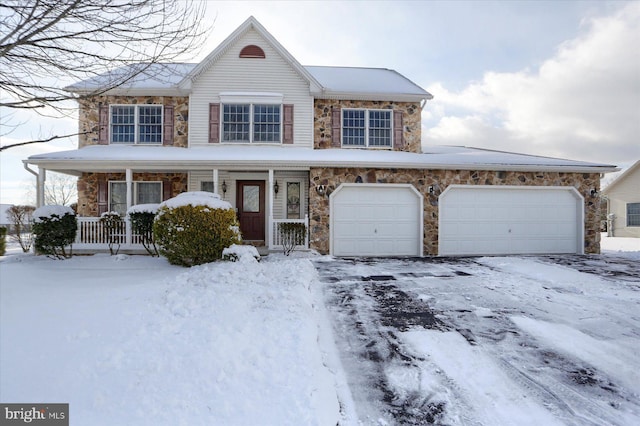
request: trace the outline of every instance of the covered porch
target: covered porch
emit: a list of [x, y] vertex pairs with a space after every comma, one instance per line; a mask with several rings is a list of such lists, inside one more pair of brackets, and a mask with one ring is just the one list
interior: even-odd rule
[[[295, 250], [307, 250], [309, 246], [309, 221], [308, 210], [309, 168], [304, 166], [282, 165], [233, 164], [233, 160], [222, 165], [213, 160], [207, 164], [175, 161], [105, 160], [56, 159], [45, 161], [25, 161], [25, 168], [35, 175], [37, 180], [37, 206], [44, 205], [44, 189], [48, 170], [71, 175], [78, 176], [78, 232], [73, 248], [74, 253], [109, 252], [109, 242], [122, 253], [146, 253], [140, 236], [134, 233], [125, 212], [136, 204], [159, 203], [186, 191], [205, 191], [217, 193], [236, 210], [244, 242], [256, 246], [261, 253], [283, 250], [283, 233], [279, 230], [282, 223], [303, 223], [307, 230], [303, 244], [297, 246]], [[100, 220], [101, 213], [116, 211], [124, 218], [121, 228], [109, 237]]]

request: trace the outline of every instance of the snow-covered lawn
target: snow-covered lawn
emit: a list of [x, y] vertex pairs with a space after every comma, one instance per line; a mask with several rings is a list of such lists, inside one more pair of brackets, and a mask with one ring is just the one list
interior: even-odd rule
[[170, 265], [163, 259], [140, 256], [84, 256], [62, 261], [28, 255], [10, 255], [0, 260], [0, 402], [69, 402], [71, 425], [336, 425], [339, 412], [334, 376], [324, 364], [331, 354], [323, 353], [319, 346], [320, 325], [325, 322], [322, 306], [314, 306], [313, 284], [317, 274], [310, 260], [279, 260], [262, 262], [218, 263], [187, 269]]
[[[320, 256], [312, 257], [323, 273], [322, 282], [310, 259], [272, 255], [261, 262], [215, 263], [187, 269], [169, 265], [165, 260], [143, 256], [79, 256], [62, 261], [22, 254], [12, 245], [8, 255], [0, 258], [0, 402], [69, 402], [71, 425], [336, 425], [412, 423], [410, 412], [418, 406], [450, 424], [521, 425], [526, 418], [532, 424], [597, 424], [603, 420], [622, 425], [640, 423], [640, 362], [636, 353], [640, 343], [640, 277], [620, 280], [582, 272], [533, 257], [486, 258], [450, 265], [444, 260], [431, 263], [408, 262], [398, 270], [391, 262], [351, 263]], [[433, 309], [442, 324], [431, 329], [418, 326], [390, 326], [380, 322], [379, 305], [366, 295], [360, 276], [406, 274], [392, 284]], [[589, 266], [595, 268], [607, 259], [640, 260], [640, 241], [604, 238], [602, 256]], [[323, 292], [339, 286], [352, 293], [337, 301]], [[361, 366], [351, 358], [363, 350], [375, 355]], [[375, 375], [389, 393], [381, 396], [370, 377]], [[397, 347], [381, 350], [382, 334]], [[327, 284], [330, 275], [341, 275], [347, 282]], [[347, 320], [362, 321], [354, 333]], [[372, 368], [353, 378], [362, 366]]]

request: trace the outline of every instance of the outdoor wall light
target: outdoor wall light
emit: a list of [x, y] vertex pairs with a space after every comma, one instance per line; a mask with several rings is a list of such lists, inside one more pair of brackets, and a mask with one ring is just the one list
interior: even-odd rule
[[316, 191], [318, 194], [318, 195], [322, 196], [326, 194], [326, 185], [320, 185], [316, 186]]
[[595, 189], [591, 189], [590, 193], [592, 197], [594, 197], [598, 196], [598, 192], [597, 189], [593, 188]]
[[429, 194], [433, 194], [435, 193], [435, 189], [434, 186], [429, 186], [428, 189]]
[[357, 176], [356, 180], [355, 178], [355, 183], [363, 183], [363, 180], [361, 176]]
[[278, 194], [279, 190], [279, 186], [277, 181], [275, 181], [273, 188], [276, 195]]
[[222, 187], [223, 196], [224, 195], [226, 195], [227, 189], [226, 181], [223, 180]]

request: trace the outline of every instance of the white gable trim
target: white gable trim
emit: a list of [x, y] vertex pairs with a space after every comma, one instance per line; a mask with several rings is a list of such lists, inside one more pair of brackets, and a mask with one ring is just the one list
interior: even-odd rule
[[217, 60], [221, 56], [233, 45], [248, 31], [253, 28], [257, 32], [266, 40], [277, 53], [283, 57], [298, 74], [310, 84], [310, 91], [313, 93], [321, 93], [322, 87], [318, 81], [283, 47], [253, 16], [251, 16], [240, 26], [215, 49], [189, 73], [179, 82], [179, 87], [184, 90], [190, 90], [192, 83], [197, 80], [199, 76], [213, 65]]

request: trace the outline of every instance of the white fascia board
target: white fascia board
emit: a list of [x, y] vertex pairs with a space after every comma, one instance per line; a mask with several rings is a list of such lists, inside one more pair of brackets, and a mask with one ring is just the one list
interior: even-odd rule
[[88, 171], [107, 171], [120, 170], [128, 168], [143, 170], [178, 170], [182, 171], [193, 170], [207, 170], [214, 167], [232, 170], [246, 169], [253, 170], [266, 170], [270, 168], [293, 170], [307, 170], [311, 168], [351, 168], [406, 169], [445, 170], [467, 170], [533, 172], [596, 173], [605, 173], [620, 170], [614, 167], [602, 166], [576, 166], [485, 164], [474, 163], [446, 164], [423, 162], [401, 162], [361, 161], [319, 160], [301, 160], [297, 159], [260, 161], [252, 160], [207, 159], [199, 160], [133, 160], [129, 161], [117, 160], [86, 160], [68, 159], [62, 160], [34, 159], [25, 161], [26, 163], [53, 170]]
[[317, 99], [344, 100], [378, 101], [414, 102], [422, 102], [433, 98], [434, 97], [420, 94], [385, 93], [373, 93], [351, 92], [338, 92], [324, 91], [314, 96]]
[[220, 92], [219, 97], [221, 103], [256, 103], [279, 104], [283, 104], [284, 95], [281, 93], [259, 92]]

